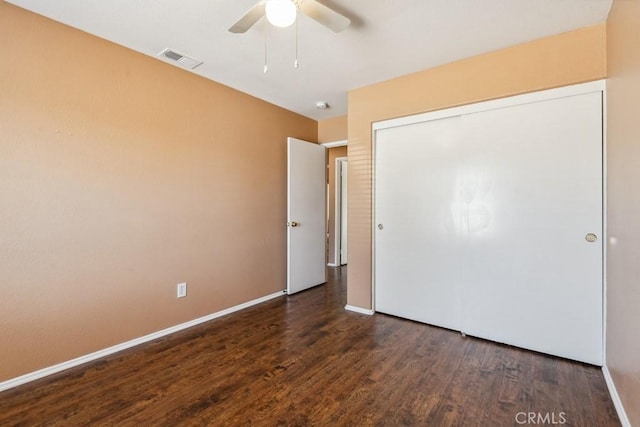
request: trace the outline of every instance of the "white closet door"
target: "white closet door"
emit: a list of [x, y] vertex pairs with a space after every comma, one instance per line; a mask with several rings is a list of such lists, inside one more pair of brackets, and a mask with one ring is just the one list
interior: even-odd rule
[[[463, 120], [470, 136], [462, 148], [465, 153], [461, 168], [464, 215], [470, 219], [469, 237], [464, 247], [465, 269], [462, 318], [462, 330], [468, 334], [598, 365], [602, 365], [602, 276], [603, 272], [602, 219], [602, 124], [601, 93], [591, 93], [466, 115]], [[598, 238], [590, 243], [585, 237], [591, 233]]]
[[456, 255], [458, 245], [454, 220], [451, 209], [456, 197], [452, 192], [457, 180], [457, 171], [451, 166], [457, 164], [459, 153], [458, 145], [462, 139], [460, 117], [455, 117], [377, 131], [375, 149], [376, 169], [375, 196], [375, 307], [377, 311], [457, 330], [461, 328], [460, 292], [456, 274], [463, 267]]
[[602, 177], [602, 92], [593, 92], [467, 114], [457, 117], [377, 129], [375, 144], [375, 254], [375, 310], [461, 331], [468, 334], [601, 366], [603, 358], [602, 278], [603, 272]]

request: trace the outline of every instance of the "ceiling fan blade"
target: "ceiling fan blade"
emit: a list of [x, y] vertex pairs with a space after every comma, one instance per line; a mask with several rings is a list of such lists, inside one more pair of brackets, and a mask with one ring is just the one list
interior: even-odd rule
[[260, 1], [234, 24], [228, 29], [229, 32], [236, 33], [244, 33], [250, 29], [258, 20], [264, 16], [265, 12], [265, 1]]
[[328, 7], [314, 0], [302, 0], [300, 7], [300, 11], [311, 18], [335, 32], [340, 32], [346, 29], [350, 25], [351, 21], [350, 19], [344, 16]]

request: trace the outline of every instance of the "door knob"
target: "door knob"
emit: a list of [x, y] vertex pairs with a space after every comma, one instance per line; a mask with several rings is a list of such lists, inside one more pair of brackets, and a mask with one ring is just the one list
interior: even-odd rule
[[288, 224], [292, 227], [296, 227], [300, 224], [294, 221], [293, 221]]
[[597, 239], [597, 235], [593, 233], [589, 233], [585, 236], [585, 240], [588, 242], [592, 243], [596, 241]]
[[383, 230], [384, 227], [383, 224], [378, 224], [377, 227], [379, 230]]

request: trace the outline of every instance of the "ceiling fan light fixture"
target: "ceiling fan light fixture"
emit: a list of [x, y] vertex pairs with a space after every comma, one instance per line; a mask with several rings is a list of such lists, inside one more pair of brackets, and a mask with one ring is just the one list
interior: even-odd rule
[[267, 0], [265, 7], [266, 18], [272, 25], [283, 28], [291, 26], [295, 22], [297, 13], [297, 8], [295, 4], [292, 0]]

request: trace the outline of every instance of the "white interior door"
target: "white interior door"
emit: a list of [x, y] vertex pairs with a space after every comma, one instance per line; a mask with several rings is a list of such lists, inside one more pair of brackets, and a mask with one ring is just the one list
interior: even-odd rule
[[288, 137], [288, 175], [287, 198], [288, 202], [287, 217], [287, 293], [292, 294], [326, 282], [326, 150], [324, 146]]
[[375, 310], [462, 331], [468, 334], [597, 365], [602, 365], [603, 312], [602, 308], [603, 240], [602, 100], [600, 91], [477, 111], [461, 115], [376, 130], [375, 149]]
[[347, 252], [347, 230], [348, 226], [347, 217], [348, 195], [347, 189], [348, 177], [348, 160], [340, 160], [340, 171], [341, 175], [340, 186], [341, 187], [340, 194], [340, 235], [339, 233], [340, 244], [339, 261], [340, 265], [345, 265], [348, 263]]

